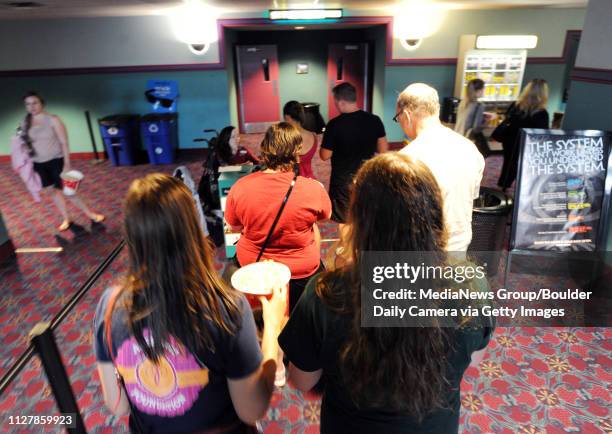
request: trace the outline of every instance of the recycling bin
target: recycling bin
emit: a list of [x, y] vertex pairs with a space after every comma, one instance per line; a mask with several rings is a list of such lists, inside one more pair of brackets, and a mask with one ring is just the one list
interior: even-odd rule
[[101, 135], [106, 151], [113, 166], [134, 165], [137, 151], [139, 147], [138, 115], [123, 114], [111, 115], [98, 120]]
[[176, 150], [178, 146], [178, 117], [176, 113], [152, 113], [142, 117], [140, 125], [141, 136], [149, 157], [150, 164], [170, 164], [174, 162], [175, 158]]

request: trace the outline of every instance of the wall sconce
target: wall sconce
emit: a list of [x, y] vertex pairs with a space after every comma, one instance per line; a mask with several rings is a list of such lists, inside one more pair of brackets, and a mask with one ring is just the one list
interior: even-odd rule
[[423, 40], [424, 39], [418, 39], [414, 38], [416, 39], [401, 39], [400, 41], [403, 48], [409, 51], [412, 51], [417, 49], [421, 44]]
[[476, 39], [476, 49], [532, 49], [537, 46], [538, 38], [536, 35], [479, 35]]
[[412, 0], [403, 3], [396, 7], [394, 13], [394, 37], [400, 40], [401, 45], [405, 50], [412, 51], [417, 49], [421, 44], [423, 39], [431, 35], [437, 31], [441, 23], [443, 14], [440, 6], [425, 1]]
[[173, 32], [175, 36], [178, 40], [187, 44], [189, 49], [193, 54], [202, 55], [206, 53], [212, 43], [218, 41], [217, 22], [217, 11], [211, 7], [194, 2], [192, 2], [171, 10], [168, 14]]
[[188, 47], [190, 51], [194, 54], [198, 55], [202, 55], [206, 53], [209, 49], [210, 48], [210, 44], [206, 43], [204, 44], [188, 44]]

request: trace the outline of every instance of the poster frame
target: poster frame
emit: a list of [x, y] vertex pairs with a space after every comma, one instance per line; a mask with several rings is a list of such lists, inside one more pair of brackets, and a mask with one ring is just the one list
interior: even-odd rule
[[601, 209], [600, 220], [597, 233], [595, 236], [595, 252], [601, 252], [606, 250], [605, 244], [607, 240], [608, 232], [609, 220], [611, 212], [610, 207], [612, 183], [612, 132], [600, 130], [572, 130], [550, 129], [539, 129], [523, 128], [520, 132], [519, 140], [517, 141], [518, 153], [518, 165], [514, 201], [512, 226], [510, 235], [509, 250], [509, 254], [513, 252], [518, 253], [525, 253], [530, 252], [542, 254], [548, 253], [555, 254], [566, 254], [571, 252], [561, 251], [543, 251], [532, 249], [516, 249], [516, 235], [519, 207], [521, 197], [523, 162], [525, 143], [528, 134], [537, 134], [558, 136], [571, 135], [590, 137], [610, 137], [607, 148], [607, 158], [604, 156], [607, 165]]

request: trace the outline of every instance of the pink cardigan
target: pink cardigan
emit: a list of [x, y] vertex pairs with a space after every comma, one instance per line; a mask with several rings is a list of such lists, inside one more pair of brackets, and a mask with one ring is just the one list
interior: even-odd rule
[[40, 193], [42, 189], [42, 185], [40, 177], [34, 170], [33, 166], [33, 162], [26, 149], [25, 144], [19, 136], [14, 136], [11, 140], [11, 158], [12, 168], [18, 173], [36, 203], [41, 201]]

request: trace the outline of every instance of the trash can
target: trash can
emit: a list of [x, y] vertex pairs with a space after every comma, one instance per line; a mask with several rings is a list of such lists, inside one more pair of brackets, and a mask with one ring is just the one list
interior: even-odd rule
[[467, 252], [478, 252], [478, 255], [473, 255], [478, 262], [487, 264], [487, 276], [493, 276], [497, 274], [505, 239], [507, 218], [512, 208], [512, 200], [501, 191], [485, 187], [481, 187], [479, 197], [474, 200], [472, 220], [472, 240]]
[[120, 115], [108, 116], [98, 120], [99, 125], [102, 138], [107, 153], [113, 166], [130, 165], [134, 165], [137, 149], [139, 146], [138, 115]]
[[460, 99], [453, 97], [445, 97], [442, 104], [440, 116], [440, 120], [444, 123], [448, 123], [452, 124], [456, 123], [456, 119], [458, 106], [460, 102]]
[[320, 113], [320, 103], [308, 102], [306, 103], [301, 103], [304, 109], [305, 117], [304, 121], [303, 128], [309, 131], [313, 132], [317, 134], [321, 134], [325, 127], [325, 123]]
[[140, 126], [143, 143], [147, 151], [149, 158], [150, 164], [170, 164], [174, 162], [176, 149], [178, 145], [178, 117], [176, 113], [153, 113], [142, 116]]

